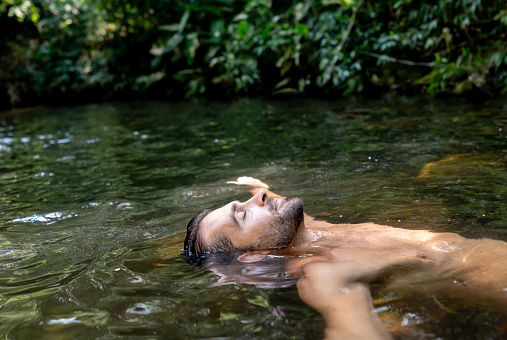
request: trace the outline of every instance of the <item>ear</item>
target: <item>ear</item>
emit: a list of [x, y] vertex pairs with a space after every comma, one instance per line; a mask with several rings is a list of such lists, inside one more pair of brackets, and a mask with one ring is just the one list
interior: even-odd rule
[[252, 263], [260, 261], [267, 257], [269, 253], [269, 251], [251, 251], [253, 252], [248, 252], [241, 255], [237, 258], [238, 261], [242, 263]]

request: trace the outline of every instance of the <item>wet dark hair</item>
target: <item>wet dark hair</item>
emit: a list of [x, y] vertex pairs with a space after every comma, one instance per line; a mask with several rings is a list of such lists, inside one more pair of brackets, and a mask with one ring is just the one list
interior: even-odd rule
[[192, 257], [201, 255], [203, 253], [199, 238], [200, 224], [205, 217], [211, 212], [205, 209], [199, 212], [195, 217], [191, 219], [187, 226], [187, 232], [186, 237], [184, 242], [183, 253], [185, 255]]
[[236, 249], [231, 240], [225, 235], [221, 235], [214, 240], [206, 250], [199, 235], [202, 221], [210, 212], [209, 210], [202, 210], [192, 219], [190, 221], [187, 226], [187, 234], [184, 242], [183, 253], [185, 255], [192, 260], [200, 260], [211, 252], [228, 252]]

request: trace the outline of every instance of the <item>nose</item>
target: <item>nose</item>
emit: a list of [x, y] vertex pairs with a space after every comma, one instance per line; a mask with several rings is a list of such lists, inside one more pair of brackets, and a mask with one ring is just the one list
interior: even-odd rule
[[258, 192], [251, 198], [246, 202], [245, 201], [245, 205], [254, 204], [262, 207], [263, 206], [264, 206], [267, 200], [267, 193], [265, 190], [261, 190]]

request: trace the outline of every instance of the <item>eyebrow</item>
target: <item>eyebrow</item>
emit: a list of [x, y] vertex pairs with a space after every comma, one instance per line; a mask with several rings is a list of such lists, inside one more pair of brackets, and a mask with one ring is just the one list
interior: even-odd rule
[[231, 209], [231, 211], [230, 216], [233, 221], [236, 225], [239, 225], [239, 223], [235, 216], [236, 206], [236, 204], [232, 204]]

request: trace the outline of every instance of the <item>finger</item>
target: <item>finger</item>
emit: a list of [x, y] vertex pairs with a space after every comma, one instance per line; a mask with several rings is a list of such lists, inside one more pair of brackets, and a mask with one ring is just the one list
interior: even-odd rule
[[260, 180], [252, 177], [241, 177], [236, 180], [248, 183], [251, 185], [256, 185], [254, 186], [268, 188], [270, 186]]
[[236, 180], [241, 181], [250, 181], [255, 180], [255, 178], [248, 176], [241, 176]]
[[227, 183], [229, 184], [244, 185], [257, 186], [256, 183], [249, 182], [233, 181], [228, 181]]
[[254, 187], [264, 188], [268, 189], [269, 185], [257, 179], [251, 177], [243, 176], [244, 177], [240, 177], [235, 181], [229, 181], [226, 183], [231, 184], [242, 185], [246, 185]]

